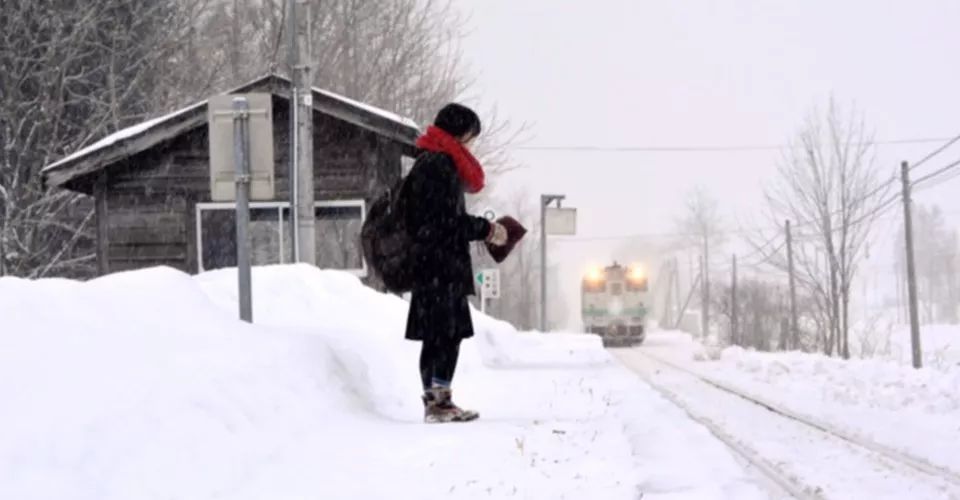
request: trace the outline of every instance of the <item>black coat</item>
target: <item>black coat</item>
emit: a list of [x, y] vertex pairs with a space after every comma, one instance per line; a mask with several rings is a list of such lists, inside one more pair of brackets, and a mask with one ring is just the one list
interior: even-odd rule
[[406, 226], [412, 241], [414, 291], [442, 291], [454, 296], [467, 296], [475, 293], [472, 265], [469, 249], [470, 241], [485, 240], [490, 230], [490, 224], [486, 219], [467, 214], [464, 191], [453, 158], [443, 153], [421, 152], [405, 182]]
[[422, 152], [404, 183], [405, 225], [412, 241], [413, 290], [405, 337], [409, 339], [443, 343], [449, 340], [469, 338], [474, 335], [467, 296], [475, 293], [469, 245], [471, 241], [485, 239], [491, 229], [488, 220], [466, 214], [464, 192], [452, 157], [442, 153]]

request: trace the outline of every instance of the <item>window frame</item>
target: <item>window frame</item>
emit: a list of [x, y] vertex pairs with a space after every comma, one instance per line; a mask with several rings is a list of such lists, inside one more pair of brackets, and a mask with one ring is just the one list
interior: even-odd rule
[[[203, 266], [202, 215], [203, 210], [235, 210], [236, 202], [197, 202], [195, 208], [195, 219], [197, 262], [198, 273], [206, 272]], [[250, 209], [276, 209], [278, 225], [280, 261], [281, 265], [289, 264], [284, 243], [285, 239], [284, 222], [284, 209], [290, 210], [291, 204], [285, 201], [251, 201], [249, 205]], [[318, 208], [359, 207], [361, 227], [365, 221], [367, 213], [365, 200], [361, 198], [354, 199], [314, 201], [314, 212]], [[331, 269], [350, 273], [360, 278], [369, 277], [368, 265], [361, 251], [360, 259], [362, 264], [361, 268]]]

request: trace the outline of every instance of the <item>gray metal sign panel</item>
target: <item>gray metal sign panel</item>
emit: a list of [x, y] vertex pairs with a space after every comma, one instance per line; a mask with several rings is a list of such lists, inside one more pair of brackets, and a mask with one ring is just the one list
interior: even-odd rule
[[545, 214], [545, 226], [547, 235], [576, 235], [576, 208], [565, 208], [547, 207]]
[[249, 104], [249, 146], [251, 181], [250, 200], [275, 200], [272, 100], [270, 93], [252, 93], [214, 96], [208, 100], [208, 111], [211, 196], [211, 201], [235, 201], [236, 193], [236, 168], [234, 154], [234, 114], [232, 102], [235, 97], [247, 97]]

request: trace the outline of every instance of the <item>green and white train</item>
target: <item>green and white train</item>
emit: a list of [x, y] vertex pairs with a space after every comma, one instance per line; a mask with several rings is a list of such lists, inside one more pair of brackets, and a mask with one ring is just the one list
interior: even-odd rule
[[623, 266], [615, 262], [611, 266], [594, 268], [587, 272], [582, 281], [582, 321], [586, 331], [601, 336], [604, 346], [628, 346], [643, 343], [646, 334], [645, 327], [648, 311], [648, 276], [645, 268], [641, 265]]

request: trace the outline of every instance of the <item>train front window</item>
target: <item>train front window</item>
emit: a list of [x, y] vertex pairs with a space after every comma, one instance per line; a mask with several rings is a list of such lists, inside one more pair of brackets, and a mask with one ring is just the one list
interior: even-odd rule
[[623, 285], [620, 283], [615, 283], [611, 285], [610, 294], [616, 296], [621, 295], [623, 291]]
[[640, 291], [644, 292], [648, 290], [648, 279], [643, 279], [641, 280], [632, 280], [628, 282], [627, 287], [628, 291]]
[[590, 293], [602, 293], [606, 291], [606, 281], [599, 281], [585, 280], [583, 286], [584, 291]]

